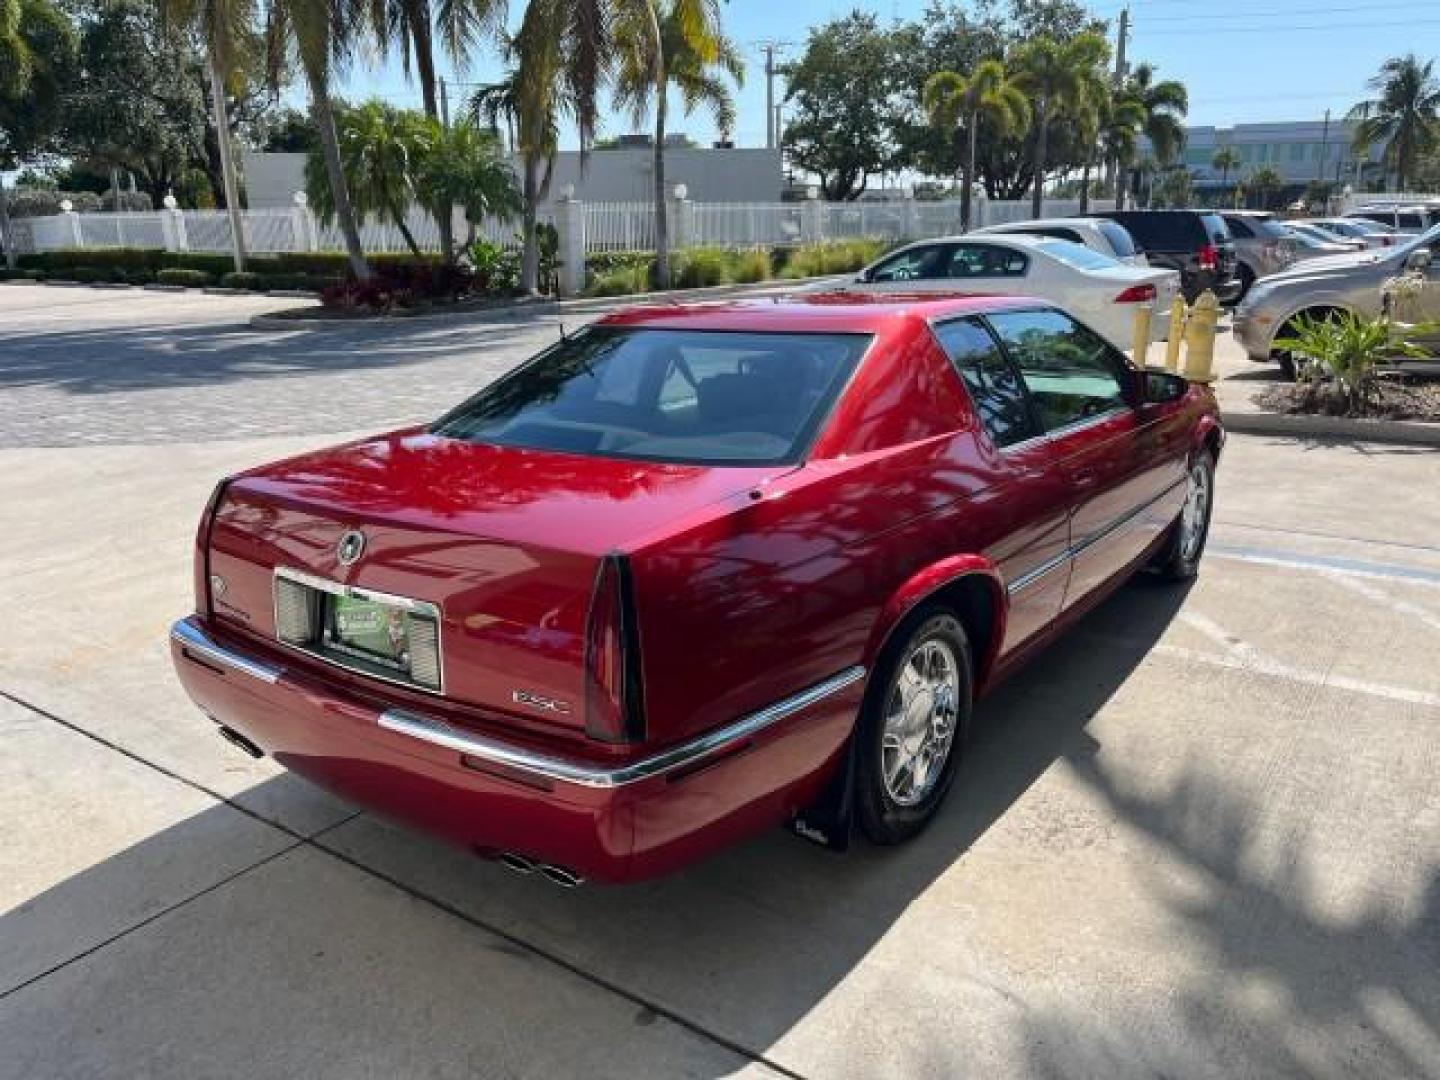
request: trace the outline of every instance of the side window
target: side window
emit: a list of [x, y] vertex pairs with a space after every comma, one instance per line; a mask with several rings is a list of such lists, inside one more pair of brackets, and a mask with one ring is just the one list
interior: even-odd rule
[[1005, 247], [979, 244], [962, 244], [955, 247], [949, 261], [947, 276], [951, 278], [1006, 277], [1024, 277], [1028, 266], [1028, 257], [1022, 253]]
[[1232, 234], [1236, 238], [1252, 238], [1254, 234], [1247, 223], [1243, 219], [1236, 217], [1227, 217], [1225, 220]]
[[986, 328], [970, 319], [962, 319], [935, 326], [935, 333], [938, 340], [957, 369], [974, 403], [981, 422], [997, 447], [1009, 446], [1039, 434], [1018, 375]]
[[1107, 342], [1060, 311], [1050, 309], [994, 313], [988, 319], [1018, 367], [1046, 431], [1054, 431], [1127, 405], [1121, 382], [1126, 362]]
[[869, 278], [876, 282], [893, 282], [945, 277], [944, 269], [950, 249], [942, 245], [929, 245], [906, 250], [877, 265]]

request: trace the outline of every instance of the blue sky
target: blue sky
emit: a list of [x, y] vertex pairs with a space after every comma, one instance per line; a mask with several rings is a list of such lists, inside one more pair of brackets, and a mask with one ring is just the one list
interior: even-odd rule
[[[1319, 119], [1327, 107], [1339, 115], [1365, 94], [1365, 83], [1386, 57], [1413, 50], [1423, 58], [1440, 57], [1440, 1], [1426, 0], [1130, 0], [1133, 24], [1130, 56], [1157, 64], [1162, 74], [1183, 80], [1191, 90], [1191, 123], [1222, 125], [1262, 121]], [[725, 10], [727, 32], [744, 48], [749, 64], [746, 83], [739, 95], [738, 143], [763, 146], [765, 133], [763, 65], [757, 43], [767, 38], [792, 42], [792, 55], [802, 47], [809, 27], [857, 8], [888, 18], [915, 18], [926, 8], [925, 0], [728, 0]], [[419, 107], [419, 95], [392, 63], [376, 70], [358, 66], [345, 82], [344, 92], [353, 99], [377, 94], [397, 104]], [[689, 118], [676, 117], [671, 126], [705, 142], [717, 135], [708, 115]], [[495, 77], [501, 67], [493, 54], [479, 57], [461, 78], [478, 82]], [[1125, 4], [1120, 0], [1093, 0], [1091, 10], [1113, 22]], [[611, 111], [605, 119], [605, 132], [612, 135], [630, 129], [629, 120]], [[523, 9], [523, 0], [509, 0], [513, 16]], [[441, 71], [455, 76], [447, 61]]]

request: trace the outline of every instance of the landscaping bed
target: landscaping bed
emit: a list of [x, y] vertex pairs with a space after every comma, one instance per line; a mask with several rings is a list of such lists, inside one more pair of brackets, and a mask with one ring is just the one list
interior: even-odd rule
[[1267, 411], [1289, 415], [1331, 416], [1336, 417], [1440, 422], [1440, 382], [1421, 382], [1409, 383], [1377, 378], [1367, 410], [1362, 413], [1347, 409], [1342, 399], [1337, 399], [1325, 386], [1305, 383], [1272, 385], [1256, 394], [1252, 399], [1256, 405]]

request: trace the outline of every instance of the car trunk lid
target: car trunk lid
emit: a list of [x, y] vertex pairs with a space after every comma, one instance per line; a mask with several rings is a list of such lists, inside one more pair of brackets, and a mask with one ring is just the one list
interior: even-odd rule
[[[276, 572], [330, 595], [389, 596], [436, 612], [443, 686], [423, 687], [324, 649], [305, 649], [317, 661], [348, 670], [336, 677], [401, 682], [407, 692], [440, 692], [455, 704], [577, 731], [585, 726], [585, 635], [599, 570], [606, 554], [642, 546], [647, 536], [745, 492], [786, 467], [714, 468], [583, 456], [469, 443], [412, 430], [283, 461], [243, 475], [228, 485], [216, 511], [208, 542], [213, 616], [243, 632], [278, 642]], [[320, 619], [334, 630], [334, 601], [322, 598]], [[360, 535], [358, 557], [339, 549], [347, 533]]]

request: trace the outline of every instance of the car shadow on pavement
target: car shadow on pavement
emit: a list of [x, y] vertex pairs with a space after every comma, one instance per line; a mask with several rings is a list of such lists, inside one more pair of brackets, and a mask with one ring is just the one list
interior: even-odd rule
[[[107, 1049], [113, 1071], [179, 1076], [202, 1055], [216, 1076], [246, 1065], [255, 1048], [297, 1039], [312, 1050], [301, 1075], [355, 1075], [357, 1047], [371, 1047], [366, 1072], [380, 1076], [398, 1052], [408, 1075], [444, 1073], [462, 1061], [503, 1063], [506, 1075], [674, 1075], [677, 1037], [735, 1050], [808, 1074], [954, 1075], [974, 1070], [976, 1046], [994, 1046], [996, 1016], [1011, 1028], [1004, 1041], [1026, 1048], [1032, 1073], [1059, 1076], [1195, 1075], [1226, 1063], [1234, 1076], [1295, 1073], [1314, 1063], [1297, 1050], [1289, 1028], [1317, 1029], [1320, 1049], [1372, 1076], [1424, 1073], [1417, 1049], [1440, 1041], [1440, 892], [1431, 880], [1423, 908], [1400, 923], [1377, 915], [1341, 923], [1306, 908], [1300, 835], [1292, 866], [1258, 870], [1249, 847], [1258, 807], [1231, 789], [1219, 760], [1167, 791], [1132, 792], [1115, 781], [1087, 724], [1141, 664], [1181, 607], [1187, 591], [1141, 580], [1121, 590], [982, 704], [948, 804], [925, 834], [903, 847], [880, 849], [861, 842], [839, 857], [776, 830], [674, 877], [630, 886], [560, 890], [364, 815], [281, 850], [249, 870], [204, 886], [174, 906], [136, 901], [155, 872], [192, 852], [197, 828], [214, 844], [220, 818], [239, 824], [236, 810], [219, 805], [59, 884], [0, 919], [0, 961], [43, 928], [51, 966], [77, 954], [84, 958], [15, 994], [10, 962], [0, 963], [0, 1043], [32, 1049], [33, 1074], [64, 1071], [72, 1048]], [[1206, 977], [1168, 989], [1181, 1031], [1116, 1028], [1116, 1017], [1027, 998], [1026, 980], [977, 961], [968, 921], [993, 917], [944, 880], [1049, 769], [1070, 769], [1120, 826], [1164, 850], [1168, 862], [1147, 868], [1181, 930], [1174, 947], [1203, 950], [1213, 963]], [[639, 1031], [658, 1041], [616, 1069], [603, 1057], [559, 1068], [543, 1054], [513, 1062], [514, 1044], [557, 1043], [594, 1026], [575, 1012], [579, 990], [594, 991], [624, 1023], [601, 1040], [629, 1047]], [[151, 922], [97, 952], [89, 952], [114, 931], [69, 919], [118, 903]], [[1034, 837], [1037, 885], [1056, 890], [1059, 859]], [[729, 1075], [734, 1059], [686, 1060], [689, 1075]], [[1181, 888], [1166, 877], [1172, 859], [1203, 880], [1204, 888]], [[1056, 957], [1042, 958], [1032, 984], [1065, 983]], [[1272, 1006], [1245, 1019], [1249, 981], [1260, 984]], [[1004, 901], [1022, 911], [1045, 910], [1017, 894]]]

